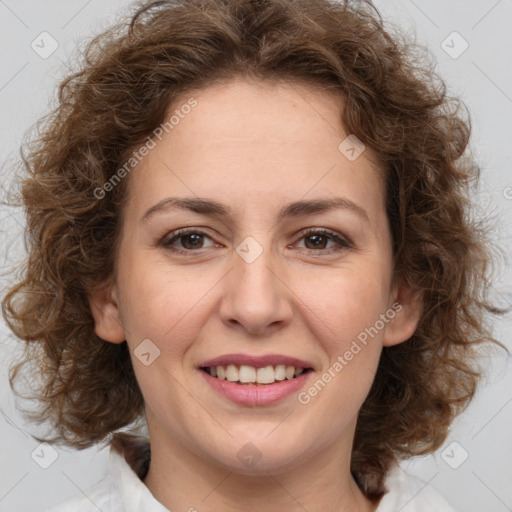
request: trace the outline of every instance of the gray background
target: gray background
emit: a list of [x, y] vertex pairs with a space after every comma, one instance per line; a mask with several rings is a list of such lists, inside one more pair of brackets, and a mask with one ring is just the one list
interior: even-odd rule
[[[509, 219], [512, 211], [512, 0], [378, 0], [377, 4], [386, 21], [399, 24], [421, 43], [428, 46], [451, 93], [464, 99], [471, 112], [473, 123], [472, 148], [482, 167], [482, 177], [478, 197], [482, 209], [496, 218], [495, 240], [504, 248], [503, 264], [497, 271], [495, 286], [496, 297], [502, 305], [512, 304], [510, 265], [506, 256], [511, 246]], [[0, 132], [1, 192], [8, 190], [12, 179], [11, 163], [17, 158], [22, 136], [56, 97], [56, 86], [67, 72], [69, 59], [77, 46], [115, 21], [116, 13], [131, 4], [126, 0], [54, 0], [0, 0]], [[460, 511], [501, 512], [512, 511], [512, 368], [511, 359], [500, 353], [485, 353], [487, 376], [474, 402], [456, 421], [446, 442], [436, 454], [403, 463], [404, 468], [437, 489]], [[41, 449], [28, 433], [37, 431], [25, 422], [17, 411], [7, 381], [7, 367], [18, 349], [2, 320], [0, 324], [0, 511], [40, 511], [84, 491], [100, 479], [106, 472], [107, 452], [94, 449], [82, 451]], [[23, 219], [19, 211], [0, 205], [0, 285], [4, 288], [13, 275], [9, 268], [23, 256]], [[52, 55], [43, 59], [30, 45], [45, 30], [57, 41], [58, 47]], [[510, 332], [511, 320], [509, 315], [494, 323], [496, 336], [512, 349]], [[31, 453], [44, 465], [54, 461], [46, 470], [33, 460]], [[50, 40], [46, 38], [45, 49], [51, 49]], [[407, 512], [410, 504], [401, 509]]]

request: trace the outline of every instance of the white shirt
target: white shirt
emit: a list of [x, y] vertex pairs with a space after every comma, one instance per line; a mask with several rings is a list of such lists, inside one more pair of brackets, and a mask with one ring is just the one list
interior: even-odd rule
[[[161, 503], [157, 501], [146, 486], [129, 465], [123, 456], [111, 448], [107, 476], [81, 495], [53, 508], [46, 512], [170, 512]], [[453, 508], [443, 499], [437, 491], [421, 480], [406, 473], [399, 466], [395, 466], [388, 474], [386, 481], [386, 486], [389, 491], [382, 497], [376, 512], [456, 512]]]

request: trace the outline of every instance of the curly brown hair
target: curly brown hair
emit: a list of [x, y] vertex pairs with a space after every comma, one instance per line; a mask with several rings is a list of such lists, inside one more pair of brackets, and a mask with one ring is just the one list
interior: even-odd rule
[[478, 180], [479, 168], [466, 152], [470, 136], [470, 119], [461, 101], [451, 98], [428, 57], [396, 30], [387, 27], [371, 1], [289, 0], [170, 0], [141, 3], [125, 20], [88, 42], [80, 69], [60, 83], [57, 107], [39, 122], [40, 134], [22, 148], [23, 167], [29, 172], [20, 189], [27, 218], [28, 257], [23, 267], [23, 279], [9, 290], [2, 303], [4, 317], [17, 337], [25, 341], [24, 357], [11, 368], [10, 380], [12, 388], [26, 365], [40, 378], [36, 394], [40, 408], [29, 416], [40, 424], [49, 420], [59, 433], [44, 440], [86, 448], [144, 417], [144, 402], [134, 374], [127, 344], [106, 343], [96, 335], [87, 293], [113, 276], [127, 177], [98, 198], [98, 192], [163, 121], [180, 95], [239, 77], [274, 82], [283, 80], [338, 92], [347, 100], [339, 117], [347, 133], [354, 134], [377, 155], [387, 183], [387, 209], [393, 240], [395, 274], [423, 297], [423, 312], [416, 332], [407, 342], [384, 348], [373, 386], [360, 411], [353, 448], [352, 473], [365, 494], [370, 498], [382, 496], [384, 479], [393, 460], [434, 451], [444, 442], [451, 420], [466, 408], [473, 396], [481, 373], [477, 363], [478, 345], [484, 342], [502, 345], [493, 339], [485, 315], [501, 312], [488, 300], [493, 253], [483, 224], [471, 216], [470, 186]]

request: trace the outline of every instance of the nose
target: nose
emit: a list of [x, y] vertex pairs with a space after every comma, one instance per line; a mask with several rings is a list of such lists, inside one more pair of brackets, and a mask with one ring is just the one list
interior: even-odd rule
[[233, 254], [234, 266], [231, 272], [226, 277], [224, 291], [220, 308], [220, 315], [223, 323], [229, 327], [244, 330], [253, 335], [267, 336], [289, 324], [293, 315], [292, 302], [293, 294], [286, 284], [286, 277], [282, 268], [269, 251], [264, 251], [255, 261], [249, 262], [237, 254]]

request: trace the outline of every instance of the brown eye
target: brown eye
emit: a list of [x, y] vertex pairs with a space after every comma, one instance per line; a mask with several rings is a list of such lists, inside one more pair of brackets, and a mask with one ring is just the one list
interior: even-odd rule
[[[327, 237], [324, 235], [312, 235], [305, 237], [305, 239], [306, 243], [305, 244], [308, 249], [325, 249], [327, 245], [328, 241]], [[307, 243], [310, 242], [310, 244]]]
[[[189, 230], [183, 229], [170, 233], [159, 242], [161, 246], [171, 251], [181, 253], [192, 252], [214, 246], [215, 244], [211, 238], [203, 232], [196, 230]], [[209, 246], [204, 244], [209, 243]]]
[[304, 240], [303, 248], [311, 251], [320, 253], [341, 251], [352, 247], [352, 244], [337, 233], [329, 230], [321, 229], [311, 229], [302, 233], [302, 237], [301, 240]]
[[186, 249], [194, 249], [201, 248], [203, 241], [203, 235], [196, 233], [191, 233], [189, 234], [183, 235], [178, 238], [181, 242], [182, 246]]

